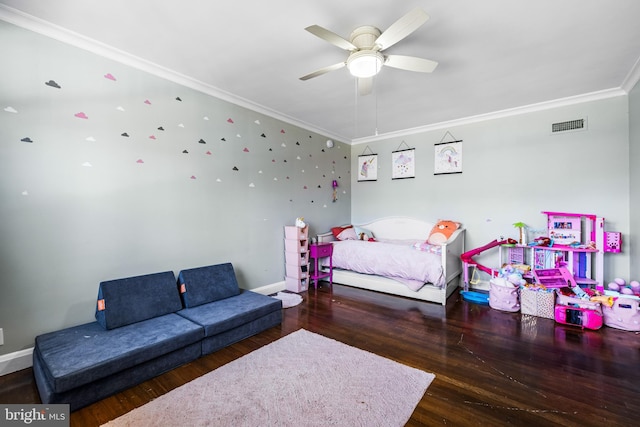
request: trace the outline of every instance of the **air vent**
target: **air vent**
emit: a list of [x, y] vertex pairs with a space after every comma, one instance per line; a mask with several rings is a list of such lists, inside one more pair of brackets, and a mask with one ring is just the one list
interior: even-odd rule
[[576, 131], [585, 130], [587, 122], [586, 118], [582, 118], [563, 122], [553, 123], [552, 126], [552, 133], [557, 133], [571, 131]]

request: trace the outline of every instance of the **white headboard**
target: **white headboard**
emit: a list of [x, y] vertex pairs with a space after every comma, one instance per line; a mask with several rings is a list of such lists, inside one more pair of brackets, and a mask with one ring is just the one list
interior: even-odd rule
[[435, 223], [425, 221], [409, 217], [396, 216], [378, 219], [366, 224], [355, 224], [358, 226], [372, 231], [375, 237], [381, 239], [390, 239], [407, 240], [411, 239], [426, 240]]

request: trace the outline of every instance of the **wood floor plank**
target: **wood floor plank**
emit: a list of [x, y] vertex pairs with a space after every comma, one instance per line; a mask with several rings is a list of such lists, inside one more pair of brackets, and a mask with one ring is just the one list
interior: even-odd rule
[[[497, 311], [488, 307], [464, 302], [456, 292], [444, 306], [337, 285], [331, 290], [324, 284], [319, 289], [305, 292], [303, 304], [285, 310], [282, 324], [215, 353], [201, 358], [73, 413], [71, 419], [71, 426], [98, 426], [152, 400], [169, 391], [301, 328], [308, 330], [436, 375], [407, 425], [412, 426], [449, 425], [624, 426], [634, 424], [640, 411], [640, 337], [638, 333], [622, 331], [606, 327], [598, 331], [588, 331], [556, 324], [553, 320]], [[0, 377], [0, 403], [39, 403], [31, 369]]]

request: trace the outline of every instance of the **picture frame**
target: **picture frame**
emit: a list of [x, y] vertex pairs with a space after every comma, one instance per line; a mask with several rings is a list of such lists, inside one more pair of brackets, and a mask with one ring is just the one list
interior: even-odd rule
[[392, 180], [399, 179], [415, 178], [415, 148], [400, 150], [392, 152]]
[[434, 145], [434, 175], [462, 173], [462, 140], [456, 140], [458, 141], [446, 142], [442, 142]]
[[378, 164], [377, 159], [377, 154], [358, 155], [358, 182], [369, 181], [376, 181], [377, 179]]

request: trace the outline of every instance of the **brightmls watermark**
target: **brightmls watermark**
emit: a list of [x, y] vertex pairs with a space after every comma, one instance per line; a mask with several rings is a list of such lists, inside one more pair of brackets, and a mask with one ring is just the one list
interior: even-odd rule
[[70, 409], [68, 404], [0, 404], [0, 426], [23, 426], [27, 425], [41, 427], [69, 427], [70, 423]]

